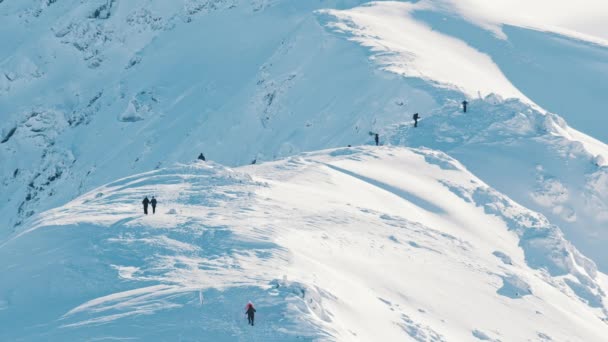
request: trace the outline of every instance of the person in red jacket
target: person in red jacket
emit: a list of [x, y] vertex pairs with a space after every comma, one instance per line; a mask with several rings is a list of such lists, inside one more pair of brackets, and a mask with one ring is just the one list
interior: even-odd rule
[[246, 307], [246, 312], [248, 320], [248, 324], [249, 324], [252, 326], [254, 326], [254, 318], [256, 310], [253, 305], [251, 301], [250, 300]]

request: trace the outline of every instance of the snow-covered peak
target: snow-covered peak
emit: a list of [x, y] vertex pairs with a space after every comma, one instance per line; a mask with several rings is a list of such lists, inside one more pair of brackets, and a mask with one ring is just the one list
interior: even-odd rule
[[[607, 48], [524, 28], [509, 29], [511, 36], [507, 42], [503, 42], [461, 19], [454, 8], [431, 1], [407, 2], [373, 2], [353, 9], [321, 11], [323, 20], [330, 29], [370, 49], [371, 58], [380, 68], [409, 78], [422, 79], [436, 88], [431, 92], [441, 99], [441, 105], [430, 111], [415, 109], [422, 117], [420, 128], [414, 130], [409, 120], [401, 124], [397, 133], [387, 127], [383, 132], [391, 143], [412, 146], [425, 146], [443, 150], [455, 156], [483, 179], [521, 203], [544, 213], [563, 227], [569, 239], [597, 261], [604, 270], [608, 255], [604, 247], [608, 240], [605, 230], [608, 208], [603, 181], [606, 170], [604, 166], [608, 151], [605, 141], [608, 137], [600, 127], [605, 117], [605, 97], [600, 94], [606, 69], [600, 56], [608, 56]], [[598, 140], [570, 127], [562, 117], [549, 113], [544, 108], [554, 109], [586, 132], [596, 133]], [[469, 113], [463, 115], [461, 102], [467, 97], [469, 103]]]

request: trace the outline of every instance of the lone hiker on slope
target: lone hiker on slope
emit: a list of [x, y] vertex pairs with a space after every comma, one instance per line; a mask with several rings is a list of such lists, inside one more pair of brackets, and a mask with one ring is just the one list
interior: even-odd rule
[[464, 100], [462, 103], [463, 107], [463, 112], [466, 113], [467, 111], [467, 109], [468, 101]]
[[148, 215], [148, 206], [150, 202], [150, 201], [147, 196], [146, 196], [142, 202], [144, 210], [144, 214], [147, 215]]
[[246, 307], [246, 312], [248, 320], [248, 324], [249, 324], [252, 326], [254, 326], [254, 318], [256, 310], [253, 305], [251, 301], [249, 301]]
[[155, 214], [155, 212], [157, 201], [153, 195], [152, 198], [150, 202], [150, 203], [152, 207], [153, 214]]
[[417, 127], [418, 123], [418, 121], [420, 117], [418, 113], [415, 113], [413, 116], [414, 123], [414, 127]]

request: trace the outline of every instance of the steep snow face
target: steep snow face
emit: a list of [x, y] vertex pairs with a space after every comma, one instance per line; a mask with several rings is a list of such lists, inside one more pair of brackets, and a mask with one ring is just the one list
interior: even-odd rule
[[466, 165], [475, 174], [526, 207], [543, 213], [563, 229], [568, 239], [605, 269], [608, 252], [605, 247], [608, 242], [608, 233], [605, 228], [608, 223], [608, 200], [606, 196], [608, 168], [602, 159], [590, 154], [583, 144], [568, 139], [568, 128], [560, 118], [552, 114], [543, 114], [531, 107], [516, 100], [504, 101], [493, 97], [482, 100], [470, 101], [468, 113], [463, 113], [459, 103], [448, 104], [422, 118], [418, 128], [414, 128], [409, 123], [397, 126], [389, 135], [388, 141], [392, 144], [399, 145], [432, 147], [446, 152]]
[[[479, 339], [519, 341], [530, 339], [600, 341], [607, 335], [604, 275], [562, 237], [561, 233], [541, 215], [527, 210], [484, 184], [447, 155], [437, 151], [381, 147], [377, 148], [346, 148], [301, 155], [280, 161], [231, 170], [210, 162], [181, 165], [128, 177], [105, 185], [59, 208], [41, 214], [0, 246], [0, 272], [7, 275], [0, 284], [0, 319], [5, 323], [0, 335], [1, 340], [158, 339], [174, 338], [221, 341], [287, 341], [316, 340], [339, 341], [416, 340], [461, 341]], [[142, 215], [140, 201], [144, 195], [156, 195], [160, 202], [155, 215]], [[244, 306], [251, 299], [257, 306], [256, 327], [248, 327], [243, 316]]]
[[320, 12], [327, 15], [337, 17], [337, 21], [329, 22], [328, 26], [338, 32], [352, 34], [352, 39], [371, 49], [374, 55], [373, 59], [387, 70], [404, 76], [421, 78], [447, 88], [461, 91], [469, 97], [486, 96], [492, 93], [498, 93], [507, 97], [514, 97], [527, 100], [524, 94], [518, 91], [502, 73], [490, 57], [476, 50], [461, 40], [434, 31], [424, 23], [413, 19], [412, 15], [415, 11], [431, 8], [425, 3], [403, 3], [390, 2], [386, 3], [376, 3], [344, 11], [330, 10]]
[[229, 165], [249, 164], [253, 160], [271, 160], [304, 151], [370, 142], [369, 132], [407, 119], [412, 108], [432, 109], [437, 106], [436, 97], [395, 75], [380, 72], [368, 62], [364, 50], [326, 31], [313, 12], [322, 6], [344, 7], [358, 5], [358, 1], [317, 2], [244, 0], [218, 1], [197, 0], [177, 1], [67, 1], [54, 2], [26, 1], [0, 3], [3, 42], [0, 54], [0, 190], [3, 204], [0, 208], [0, 238], [35, 213], [62, 204], [91, 189], [114, 179], [180, 162], [190, 162], [202, 151], [210, 159]]
[[[608, 136], [600, 123], [605, 119], [606, 97], [601, 95], [607, 70], [602, 64], [608, 54], [608, 49], [533, 31], [509, 27], [504, 30], [509, 33], [508, 42], [503, 42], [458, 17], [450, 8], [427, 0], [414, 3], [378, 2], [348, 10], [324, 10], [328, 27], [371, 49], [372, 58], [381, 68], [410, 77], [420, 77], [443, 88], [453, 90], [441, 107], [429, 112], [419, 111], [423, 118], [420, 129], [412, 130], [409, 121], [392, 132], [390, 128], [384, 131], [390, 143], [412, 146], [424, 146], [440, 149], [453, 155], [484, 180], [517, 201], [546, 215], [563, 227], [568, 238], [599, 264], [601, 269], [608, 270], [608, 252], [604, 247], [608, 241], [607, 222], [608, 202], [604, 194], [605, 161], [608, 156], [608, 148], [604, 143], [571, 128], [558, 116], [547, 113], [535, 103], [554, 108], [578, 124], [583, 131], [596, 133], [604, 142]], [[469, 113], [463, 116], [460, 101], [469, 96]], [[494, 95], [479, 97], [493, 91], [498, 94], [519, 99], [506, 101]]]
[[[578, 40], [599, 33], [593, 37], [604, 37], [607, 31], [608, 6], [602, 1], [561, 2], [547, 1], [535, 1], [524, 4], [520, 1], [428, 0], [415, 2], [377, 2], [344, 11], [331, 10], [323, 12], [335, 17], [330, 26], [372, 50], [374, 59], [385, 69], [412, 77], [423, 77], [444, 87], [458, 90], [472, 97], [485, 96], [488, 92], [500, 94], [504, 97], [517, 97], [526, 102], [531, 100], [545, 109], [563, 116], [575, 128], [608, 143], [608, 132], [602, 128], [608, 125], [608, 101], [604, 95], [608, 90], [608, 83], [604, 81], [608, 76], [608, 44], [590, 44], [597, 39]], [[589, 25], [593, 30], [579, 32], [587, 34], [570, 34], [569, 24]], [[494, 34], [497, 30], [504, 33], [500, 39]]]

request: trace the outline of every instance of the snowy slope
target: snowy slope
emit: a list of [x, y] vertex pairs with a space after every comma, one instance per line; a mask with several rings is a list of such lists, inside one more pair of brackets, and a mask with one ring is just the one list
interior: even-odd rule
[[[606, 271], [608, 263], [608, 250], [604, 247], [608, 241], [608, 202], [606, 198], [606, 160], [608, 148], [604, 143], [573, 129], [561, 117], [547, 113], [542, 107], [557, 108], [560, 113], [606, 141], [603, 123], [607, 103], [602, 88], [606, 84], [602, 56], [608, 49], [563, 37], [558, 39], [550, 34], [512, 27], [505, 31], [512, 34], [505, 43], [480, 29], [468, 24], [454, 13], [447, 13], [447, 8], [430, 1], [407, 3], [389, 1], [373, 3], [344, 11], [328, 10], [322, 12], [331, 29], [370, 49], [372, 59], [385, 70], [406, 76], [424, 79], [449, 93], [441, 106], [429, 112], [420, 110], [423, 120], [420, 129], [414, 131], [408, 121], [395, 130], [386, 128], [389, 143], [411, 146], [425, 146], [442, 150], [454, 156], [485, 181], [529, 208], [543, 213], [563, 228], [567, 236], [578, 248], [591, 257]], [[469, 114], [461, 116], [460, 101], [466, 97], [471, 101]], [[584, 60], [573, 59], [571, 54], [563, 51], [566, 46]], [[548, 46], [555, 48], [550, 55], [545, 55]], [[538, 25], [551, 18], [539, 17]], [[504, 101], [500, 96], [518, 99]], [[599, 66], [587, 68], [580, 65]]]
[[0, 11], [8, 28], [3, 34], [9, 44], [3, 46], [0, 68], [7, 77], [1, 78], [0, 95], [1, 130], [0, 159], [6, 162], [0, 164], [2, 192], [10, 202], [0, 209], [2, 225], [11, 228], [36, 212], [62, 204], [94, 187], [118, 178], [177, 162], [190, 162], [202, 151], [210, 159], [229, 165], [249, 164], [253, 159], [270, 160], [304, 151], [363, 143], [370, 140], [369, 132], [407, 119], [406, 107], [432, 109], [437, 103], [431, 96], [396, 76], [380, 72], [367, 62], [366, 51], [328, 32], [318, 20], [314, 11], [325, 6], [355, 6], [358, 1], [312, 2], [221, 1], [190, 0], [170, 2], [113, 1], [107, 18], [89, 18], [96, 8], [108, 2], [57, 1], [44, 6], [38, 1], [2, 2]]
[[463, 114], [459, 104], [453, 102], [429, 114], [415, 130], [409, 123], [388, 130], [389, 142], [395, 145], [425, 146], [443, 150], [466, 165], [473, 173], [526, 207], [543, 213], [562, 228], [570, 241], [604, 268], [608, 255], [605, 247], [608, 242], [608, 232], [605, 228], [608, 222], [608, 167], [597, 165], [602, 162], [580, 144], [573, 143], [563, 134], [564, 123], [560, 118], [550, 114], [546, 115], [516, 100], [507, 101], [496, 107], [493, 97], [487, 99], [471, 101], [469, 113]]
[[[63, 340], [136, 338], [166, 340], [234, 340], [541, 340], [601, 341], [606, 332], [605, 290], [608, 285], [608, 160], [607, 43], [608, 6], [599, 1], [562, 2], [536, 1], [424, 0], [414, 2], [341, 0], [319, 1], [274, 0], [92, 0], [0, 0], [0, 277], [0, 320], [12, 328], [0, 331], [0, 340]], [[372, 143], [371, 132], [380, 133], [382, 144], [432, 148], [437, 151], [385, 147], [324, 151], [234, 170], [215, 164], [188, 164], [202, 151], [212, 161], [231, 166], [281, 159], [307, 151]], [[241, 308], [251, 298], [261, 307], [255, 335], [243, 327]], [[159, 216], [140, 217], [138, 203], [146, 193], [162, 198]], [[410, 119], [413, 112], [422, 113], [420, 128], [412, 129]], [[463, 116], [458, 103], [467, 97], [471, 111]]]
[[[608, 155], [606, 127], [606, 47], [573, 39], [591, 36], [601, 39], [601, 30], [588, 30], [572, 21], [583, 17], [604, 18], [603, 6], [588, 1], [572, 19], [559, 15], [571, 8], [561, 4], [532, 24], [517, 11], [496, 11], [475, 1], [381, 2], [360, 6], [364, 1], [326, 1], [322, 2], [242, 0], [124, 1], [37, 1], [1, 2], [0, 93], [0, 201], [0, 238], [8, 235], [30, 216], [64, 203], [89, 190], [114, 179], [193, 159], [202, 151], [208, 158], [230, 166], [247, 164], [253, 160], [272, 160], [306, 151], [372, 142], [369, 132], [380, 132], [383, 138], [392, 134], [392, 125], [407, 122], [414, 111], [428, 116], [468, 97], [476, 98], [493, 93], [518, 98], [542, 114], [546, 108], [563, 116], [578, 129], [599, 139], [595, 140], [560, 121], [559, 129], [549, 129], [551, 134], [567, 138], [556, 147], [545, 139], [541, 150], [580, 150], [579, 142], [585, 144], [577, 168], [559, 181], [570, 193], [566, 200], [558, 193], [543, 206], [530, 199], [536, 190], [508, 191], [538, 182], [537, 165], [550, 170], [547, 175], [554, 178], [562, 175], [541, 160], [500, 175], [524, 171], [525, 178], [513, 180], [487, 172], [479, 176], [508, 195], [561, 223], [570, 239], [605, 270], [608, 266], [606, 219], [605, 177], [590, 165], [604, 163], [596, 155]], [[470, 157], [464, 163], [477, 173], [486, 165], [485, 161]], [[496, 102], [492, 112], [508, 115], [511, 106]], [[569, 202], [561, 213], [555, 214], [554, 201]], [[539, 13], [544, 2], [528, 6], [530, 13]], [[430, 135], [422, 145], [441, 148]], [[463, 136], [476, 134], [465, 124], [459, 130]], [[371, 53], [347, 40], [354, 40], [373, 49]], [[497, 147], [495, 158], [501, 159], [501, 149]], [[495, 36], [499, 27], [505, 35]]]
[[[300, 340], [373, 341], [416, 340], [420, 341], [537, 340], [601, 341], [608, 331], [603, 278], [592, 262], [577, 252], [543, 216], [525, 209], [489, 187], [441, 151], [382, 147], [332, 150], [298, 156], [285, 160], [231, 170], [213, 163], [181, 165], [129, 177], [98, 188], [59, 208], [43, 213], [0, 247], [0, 271], [9, 275], [0, 285], [0, 319], [8, 324], [0, 332], [1, 340], [143, 339], [148, 340], [282, 341]], [[157, 215], [142, 216], [138, 203], [145, 194], [156, 194], [160, 201]], [[257, 325], [246, 327], [241, 309], [249, 298], [258, 305]]]
[[604, 81], [608, 75], [608, 45], [596, 43], [603, 40], [608, 29], [608, 6], [602, 1], [588, 0], [575, 3], [538, 0], [534, 1], [425, 0], [416, 2], [376, 2], [344, 11], [327, 10], [323, 12], [339, 19], [331, 24], [333, 28], [351, 35], [353, 39], [375, 51], [374, 56], [385, 69], [412, 77], [422, 77], [444, 87], [455, 88], [469, 96], [485, 96], [490, 92], [506, 97], [517, 97], [526, 101], [530, 99], [545, 109], [561, 115], [577, 129], [607, 142], [608, 134], [603, 128], [608, 123], [606, 115], [608, 84]]

